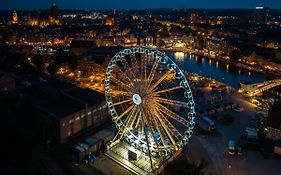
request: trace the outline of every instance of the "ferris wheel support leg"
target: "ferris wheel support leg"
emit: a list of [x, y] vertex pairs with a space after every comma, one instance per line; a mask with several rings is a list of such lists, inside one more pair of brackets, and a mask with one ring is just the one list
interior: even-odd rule
[[120, 139], [116, 140], [113, 140], [109, 142], [106, 146], [106, 150], [108, 150], [113, 147], [119, 143], [120, 143]]
[[149, 158], [150, 158], [151, 170], [153, 170], [153, 164], [151, 155], [151, 151], [149, 147], [148, 139], [148, 135], [146, 129], [147, 127], [144, 120], [143, 115], [142, 118], [144, 129], [145, 136], [146, 138], [146, 142], [148, 150]]

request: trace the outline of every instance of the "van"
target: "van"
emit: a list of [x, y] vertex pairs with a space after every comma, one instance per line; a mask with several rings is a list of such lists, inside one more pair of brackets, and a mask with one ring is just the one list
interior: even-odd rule
[[209, 130], [214, 130], [215, 129], [215, 125], [214, 121], [209, 118], [210, 117], [203, 116], [202, 119], [204, 122], [208, 124]]
[[229, 155], [235, 155], [235, 141], [233, 140], [229, 140], [228, 147], [228, 151]]
[[248, 127], [247, 126], [245, 130], [246, 132], [247, 139], [258, 139], [258, 133], [256, 128]]

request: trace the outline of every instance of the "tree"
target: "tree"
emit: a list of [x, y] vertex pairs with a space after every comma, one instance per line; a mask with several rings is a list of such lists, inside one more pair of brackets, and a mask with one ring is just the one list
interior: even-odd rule
[[159, 34], [162, 38], [166, 38], [170, 37], [170, 35], [167, 27], [165, 26], [164, 28], [164, 25], [162, 29], [159, 33]]
[[233, 51], [230, 55], [230, 57], [233, 61], [237, 61], [242, 57], [241, 52], [240, 50], [236, 49], [234, 50]]
[[72, 71], [75, 71], [77, 67], [78, 63], [78, 59], [77, 56], [76, 56], [72, 53], [68, 56], [68, 60], [67, 60], [69, 67]]
[[163, 170], [163, 175], [175, 175], [173, 174], [180, 175], [205, 175], [204, 169], [208, 166], [208, 161], [207, 161], [203, 159], [199, 162], [198, 163], [193, 161], [194, 162], [190, 162], [186, 157], [184, 154], [180, 154], [175, 160], [171, 162], [166, 165], [164, 171]]
[[25, 73], [28, 73], [33, 74], [37, 71], [36, 70], [35, 66], [31, 64], [29, 60], [26, 58], [28, 57], [22, 56], [19, 60], [20, 70]]
[[166, 45], [165, 42], [166, 41], [161, 40], [159, 43], [160, 48], [161, 47], [164, 47]]
[[56, 72], [58, 70], [59, 66], [54, 63], [52, 63], [47, 67], [47, 71], [53, 76]]
[[44, 69], [45, 57], [44, 56], [40, 54], [36, 54], [33, 59], [33, 62], [37, 69], [37, 71], [42, 72], [44, 72], [45, 67]]
[[54, 59], [53, 66], [57, 68], [68, 65], [71, 70], [74, 71], [76, 70], [78, 63], [78, 57], [72, 53], [67, 52], [61, 49], [59, 49], [56, 54], [56, 56], [52, 59]]

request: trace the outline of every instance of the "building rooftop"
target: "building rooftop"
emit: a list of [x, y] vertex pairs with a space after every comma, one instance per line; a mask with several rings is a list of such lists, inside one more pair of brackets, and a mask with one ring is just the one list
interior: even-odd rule
[[93, 138], [97, 140], [104, 140], [108, 137], [115, 134], [116, 132], [117, 134], [117, 129], [115, 125], [116, 124], [113, 124], [99, 131], [93, 135]]
[[61, 95], [56, 98], [47, 102], [40, 104], [37, 107], [41, 110], [54, 117], [57, 119], [60, 119], [72, 114], [80, 111], [84, 109], [85, 107], [85, 105], [77, 101], [67, 97]]
[[72, 40], [71, 44], [71, 48], [91, 48], [96, 47], [96, 41], [94, 40]]
[[99, 64], [103, 64], [105, 60], [106, 60], [108, 56], [111, 57], [118, 52], [122, 50], [122, 47], [116, 46], [107, 46], [109, 47], [101, 46], [103, 47], [94, 48], [90, 50], [89, 50], [87, 54], [88, 54], [87, 60], [93, 60], [97, 63]]
[[79, 88], [71, 90], [66, 93], [65, 94], [71, 97], [76, 99], [81, 102], [81, 103], [86, 104], [90, 106], [95, 105], [98, 103], [105, 101], [105, 99], [104, 94], [96, 91], [94, 91], [90, 89], [84, 89]]

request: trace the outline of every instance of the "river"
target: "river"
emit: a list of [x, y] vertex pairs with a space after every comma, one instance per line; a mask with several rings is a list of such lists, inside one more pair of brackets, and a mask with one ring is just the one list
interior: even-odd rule
[[226, 63], [221, 62], [200, 56], [186, 54], [182, 52], [166, 52], [167, 55], [178, 64], [178, 65], [183, 71], [187, 71], [191, 73], [195, 73], [202, 76], [211, 78], [231, 86], [235, 88], [239, 87], [239, 83], [241, 82], [248, 83], [256, 83], [263, 82], [267, 81], [267, 77], [265, 75], [258, 73], [252, 72], [248, 70], [241, 69]]

